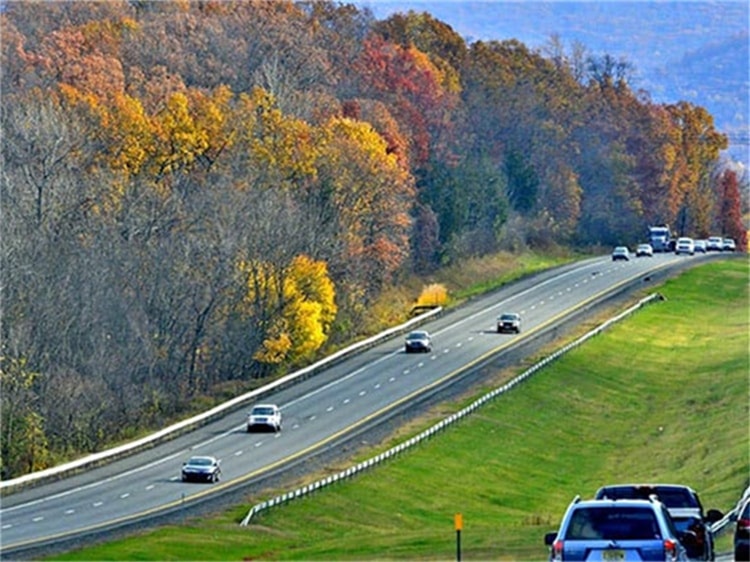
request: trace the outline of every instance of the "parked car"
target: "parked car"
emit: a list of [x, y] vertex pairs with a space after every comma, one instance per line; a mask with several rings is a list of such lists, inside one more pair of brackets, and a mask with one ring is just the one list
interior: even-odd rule
[[734, 560], [737, 562], [746, 562], [750, 561], [750, 496], [744, 500], [737, 513], [737, 517], [735, 525], [734, 538]]
[[627, 500], [613, 500], [607, 499], [581, 500], [578, 496], [569, 506], [563, 518], [558, 531], [545, 534], [544, 543], [550, 547], [549, 561], [556, 562], [565, 560], [628, 561], [688, 561], [686, 546], [694, 538], [690, 532], [680, 533], [675, 527], [665, 506], [655, 498]]
[[638, 245], [636, 249], [636, 257], [653, 257], [654, 251], [652, 245], [647, 243], [643, 243]]
[[646, 499], [653, 496], [657, 497], [666, 507], [678, 531], [683, 532], [690, 531], [694, 533], [695, 539], [687, 549], [689, 557], [693, 560], [714, 560], [714, 538], [711, 532], [711, 525], [721, 519], [723, 515], [719, 510], [712, 509], [705, 513], [697, 491], [688, 486], [673, 484], [647, 484], [621, 484], [604, 486], [596, 492], [595, 498], [602, 499]]
[[181, 478], [183, 482], [191, 481], [218, 482], [221, 475], [220, 461], [216, 458], [212, 456], [193, 456], [187, 461], [183, 463], [181, 473]]
[[426, 331], [420, 330], [411, 332], [406, 336], [405, 343], [405, 353], [418, 352], [430, 352], [432, 349], [432, 342], [430, 334]]
[[700, 239], [702, 240], [695, 240], [694, 243], [694, 251], [697, 253], [706, 253], [707, 251], [707, 242], [708, 241]]
[[675, 254], [679, 255], [683, 254], [694, 255], [694, 243], [692, 238], [686, 237], [679, 237], [676, 243], [675, 250]]
[[719, 236], [712, 236], [707, 239], [707, 251], [723, 251], [723, 238]]
[[280, 408], [275, 404], [258, 404], [253, 407], [247, 418], [247, 432], [251, 432], [255, 430], [262, 430], [278, 432], [282, 430], [282, 414]]
[[507, 332], [520, 333], [521, 329], [521, 316], [517, 313], [502, 313], [497, 319], [497, 332], [502, 333]]
[[722, 244], [722, 251], [728, 251], [732, 252], [736, 250], [736, 245], [734, 240], [730, 238], [724, 238]]
[[624, 246], [618, 246], [613, 249], [612, 255], [612, 261], [616, 261], [620, 260], [629, 261], [630, 257], [630, 253], [628, 248]]

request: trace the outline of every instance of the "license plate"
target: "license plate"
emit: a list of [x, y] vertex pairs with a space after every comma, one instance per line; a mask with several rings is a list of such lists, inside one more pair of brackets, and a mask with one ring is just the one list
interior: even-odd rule
[[625, 560], [625, 554], [623, 550], [615, 550], [606, 550], [602, 552], [602, 560], [609, 562], [614, 561], [621, 561]]

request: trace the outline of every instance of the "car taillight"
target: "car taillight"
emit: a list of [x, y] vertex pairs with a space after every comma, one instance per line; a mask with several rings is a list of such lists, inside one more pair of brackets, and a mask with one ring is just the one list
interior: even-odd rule
[[552, 546], [552, 558], [555, 560], [562, 560], [563, 552], [563, 548], [564, 544], [562, 540], [555, 540]]
[[737, 528], [743, 530], [750, 530], [750, 519], [749, 519], [742, 518], [737, 520]]
[[665, 559], [668, 561], [675, 561], [677, 558], [677, 545], [676, 541], [669, 539], [664, 540]]

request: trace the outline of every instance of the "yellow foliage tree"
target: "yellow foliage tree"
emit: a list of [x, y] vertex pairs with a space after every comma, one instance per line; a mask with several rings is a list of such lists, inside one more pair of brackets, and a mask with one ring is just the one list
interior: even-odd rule
[[328, 332], [336, 316], [335, 289], [329, 277], [326, 264], [303, 255], [294, 258], [291, 263], [280, 271], [268, 262], [243, 262], [239, 267], [247, 277], [247, 293], [244, 301], [251, 307], [260, 327], [265, 331], [263, 343], [253, 356], [255, 360], [269, 364], [279, 364], [286, 361], [293, 362], [311, 357], [326, 341]]
[[424, 287], [416, 302], [416, 306], [444, 306], [448, 301], [448, 293], [446, 287], [441, 284], [434, 283]]
[[319, 154], [318, 146], [319, 142], [315, 129], [304, 121], [285, 115], [277, 108], [273, 96], [260, 88], [255, 88], [249, 98], [245, 98], [245, 103], [253, 107], [253, 122], [245, 124], [251, 157], [261, 170], [265, 172], [267, 179], [282, 186], [295, 185], [308, 178], [314, 179], [317, 174], [315, 164]]
[[196, 158], [208, 149], [209, 145], [207, 131], [198, 127], [190, 109], [189, 98], [184, 93], [175, 93], [167, 100], [166, 107], [156, 115], [154, 122], [157, 141], [157, 151], [155, 160], [157, 177], [191, 165]]
[[338, 219], [346, 246], [346, 261], [361, 273], [362, 281], [368, 284], [368, 290], [376, 289], [392, 275], [403, 262], [409, 252], [410, 210], [414, 202], [415, 194], [413, 178], [396, 155], [392, 154], [385, 139], [368, 123], [346, 118], [334, 118], [324, 125], [325, 141], [322, 146], [322, 156], [318, 167], [322, 182], [331, 190], [332, 202], [338, 213]]
[[119, 94], [114, 96], [113, 103], [102, 122], [103, 127], [108, 137], [109, 156], [111, 168], [129, 176], [137, 174], [154, 150], [154, 140], [151, 122], [140, 101], [127, 95]]

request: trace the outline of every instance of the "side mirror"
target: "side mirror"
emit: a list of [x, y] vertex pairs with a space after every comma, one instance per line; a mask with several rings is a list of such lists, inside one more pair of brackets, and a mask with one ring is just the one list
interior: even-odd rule
[[557, 532], [549, 532], [545, 534], [544, 539], [544, 544], [548, 546], [550, 546], [553, 544], [557, 537]]
[[721, 520], [725, 516], [722, 512], [716, 509], [708, 509], [705, 520], [711, 523], [715, 523]]

